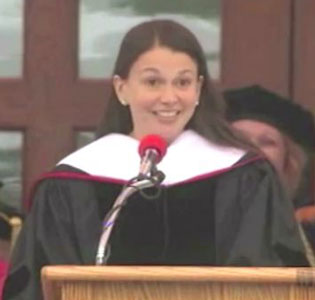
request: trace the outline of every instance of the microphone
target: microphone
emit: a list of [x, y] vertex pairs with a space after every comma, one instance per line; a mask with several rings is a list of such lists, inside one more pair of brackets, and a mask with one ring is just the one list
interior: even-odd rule
[[138, 177], [143, 178], [148, 176], [154, 171], [156, 171], [156, 164], [158, 164], [166, 154], [167, 147], [167, 143], [163, 138], [158, 135], [146, 135], [140, 142], [138, 150], [140, 157], [141, 157], [140, 170]]
[[[105, 216], [103, 224], [103, 231], [98, 246], [96, 258], [96, 265], [102, 265], [107, 262], [110, 254], [110, 246], [108, 243], [113, 227], [121, 209], [131, 195], [146, 188], [157, 187], [160, 182], [162, 182], [165, 176], [162, 172], [156, 169], [156, 164], [159, 163], [166, 153], [167, 145], [166, 141], [157, 135], [146, 135], [140, 142], [138, 150], [141, 158], [140, 171], [136, 181], [134, 180], [130, 181], [128, 185], [124, 187], [116, 199], [112, 208]], [[147, 194], [145, 198], [149, 198]]]

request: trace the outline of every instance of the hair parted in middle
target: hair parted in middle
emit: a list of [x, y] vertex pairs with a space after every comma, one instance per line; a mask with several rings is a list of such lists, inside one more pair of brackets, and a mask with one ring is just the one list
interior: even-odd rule
[[[113, 76], [118, 75], [123, 79], [127, 79], [131, 68], [139, 56], [157, 46], [166, 47], [177, 52], [182, 52], [188, 55], [196, 62], [197, 66], [198, 76], [203, 76], [203, 81], [198, 105], [194, 114], [184, 129], [192, 129], [206, 138], [221, 145], [228, 145], [242, 147], [248, 147], [247, 143], [235, 136], [233, 132], [225, 119], [225, 102], [220, 94], [216, 92], [212, 84], [208, 70], [205, 56], [201, 46], [194, 34], [184, 26], [172, 20], [150, 20], [142, 23], [130, 29], [127, 33], [122, 41], [116, 62], [113, 72]], [[117, 98], [113, 85], [112, 86], [109, 101], [104, 117], [97, 133], [97, 138], [110, 133], [117, 133], [128, 134], [133, 130], [133, 125], [129, 107], [121, 105]]]

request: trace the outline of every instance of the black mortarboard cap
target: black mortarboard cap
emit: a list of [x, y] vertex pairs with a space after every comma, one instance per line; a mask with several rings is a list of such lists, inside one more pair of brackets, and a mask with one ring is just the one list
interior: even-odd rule
[[275, 127], [280, 131], [284, 133], [304, 148], [315, 152], [315, 123], [313, 114], [299, 105], [277, 94], [258, 85], [254, 85], [237, 89], [232, 89], [224, 91], [224, 97], [227, 103], [227, 118], [230, 122], [242, 119], [253, 119], [267, 123]]

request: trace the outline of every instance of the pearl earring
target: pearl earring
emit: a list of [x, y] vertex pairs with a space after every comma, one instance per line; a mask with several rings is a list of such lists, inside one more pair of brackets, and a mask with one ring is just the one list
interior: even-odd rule
[[128, 104], [128, 102], [124, 99], [120, 98], [119, 100], [120, 102], [123, 106], [127, 106]]

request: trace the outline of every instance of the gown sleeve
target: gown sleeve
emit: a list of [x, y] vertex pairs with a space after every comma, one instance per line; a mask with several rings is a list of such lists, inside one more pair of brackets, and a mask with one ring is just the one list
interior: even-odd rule
[[[305, 250], [300, 237], [296, 221], [294, 215], [294, 208], [292, 203], [286, 197], [278, 178], [269, 163], [265, 161], [260, 161], [251, 166], [246, 166], [233, 173], [218, 185], [217, 192], [216, 217], [216, 235], [217, 239], [216, 246], [218, 265], [252, 266], [309, 266], [305, 256]], [[231, 196], [231, 191], [233, 191], [234, 196]]]
[[[56, 265], [61, 264], [84, 264], [84, 260], [80, 247], [77, 236], [76, 229], [79, 225], [74, 224], [74, 209], [72, 199], [81, 196], [75, 194], [88, 189], [70, 189], [66, 181], [55, 179], [48, 179], [39, 184], [34, 195], [32, 208], [24, 224], [11, 258], [11, 265], [8, 277], [5, 283], [3, 294], [3, 299], [7, 299], [18, 300], [16, 299], [35, 300], [42, 299], [42, 293], [40, 285], [40, 271], [43, 266], [52, 264]], [[92, 250], [88, 252], [92, 253], [95, 249], [95, 245], [90, 245]], [[80, 182], [80, 186], [85, 185], [85, 182]]]

